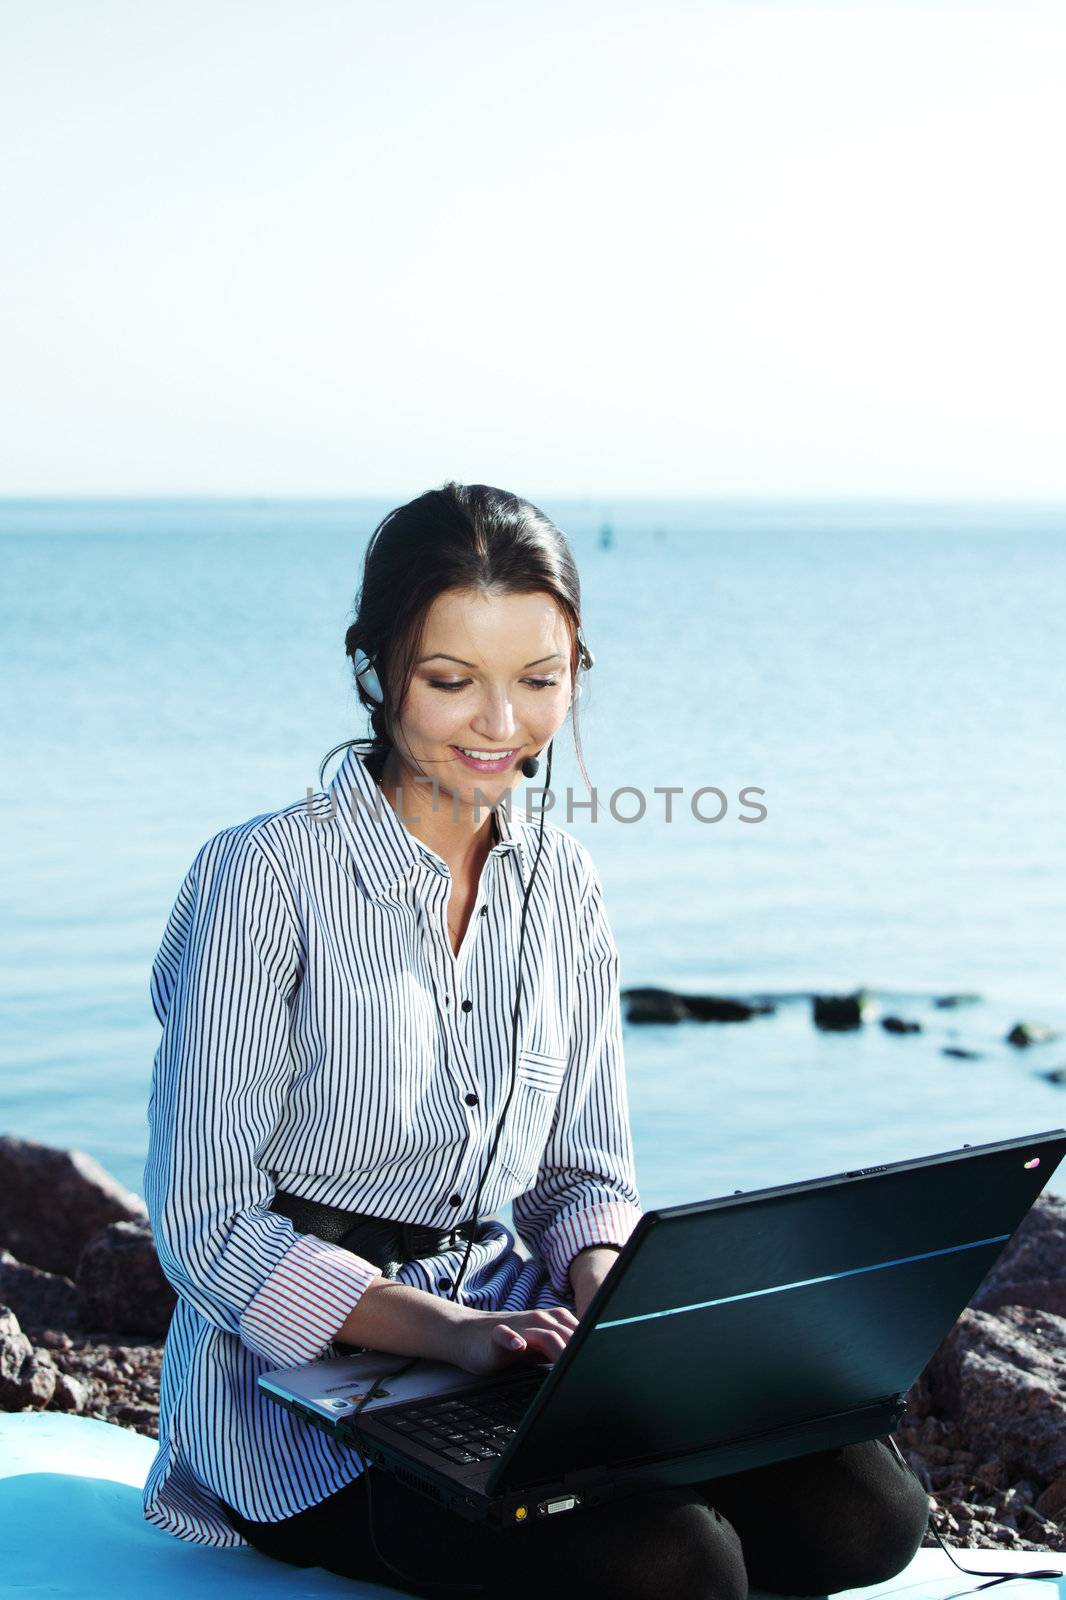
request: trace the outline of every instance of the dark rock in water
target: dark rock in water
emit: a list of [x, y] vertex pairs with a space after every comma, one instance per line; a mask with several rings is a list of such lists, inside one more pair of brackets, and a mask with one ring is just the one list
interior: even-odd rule
[[116, 1222], [97, 1233], [84, 1247], [77, 1268], [77, 1287], [81, 1297], [81, 1323], [84, 1328], [121, 1330], [123, 1334], [165, 1335], [177, 1298], [160, 1265], [148, 1221]]
[[910, 1034], [922, 1031], [921, 1025], [918, 1021], [906, 1020], [894, 1015], [889, 1015], [881, 1018], [881, 1026], [886, 1031], [897, 1034]]
[[145, 1205], [116, 1182], [97, 1161], [83, 1152], [63, 1150], [7, 1135], [0, 1137], [0, 1241], [22, 1262], [73, 1278], [78, 1258], [85, 1243], [102, 1227], [114, 1221], [145, 1219]]
[[22, 1263], [8, 1250], [0, 1248], [0, 1303], [5, 1304], [14, 1313], [23, 1329], [60, 1329], [72, 1331], [79, 1327], [79, 1296], [76, 1284], [67, 1276], [48, 1273], [34, 1266]]
[[956, 1431], [965, 1437], [969, 1450], [985, 1455], [996, 1454], [1009, 1470], [1046, 1481], [1066, 1472], [1066, 1319], [1029, 1306], [1006, 1305], [995, 1313], [965, 1309], [927, 1367], [926, 1375], [934, 1407], [952, 1417]]
[[1051, 1041], [1059, 1037], [1058, 1031], [1046, 1024], [1038, 1022], [1023, 1022], [1016, 1024], [1006, 1036], [1006, 1041], [1017, 1047], [1024, 1047]]
[[633, 987], [622, 991], [621, 998], [626, 1004], [625, 1018], [626, 1022], [678, 1022], [687, 1020], [729, 1022], [745, 1021], [756, 1015], [773, 1014], [776, 1009], [771, 1003], [748, 1001], [725, 997], [685, 994], [658, 987]]
[[1066, 1064], [1057, 1068], [1041, 1072], [1039, 1075], [1053, 1083], [1059, 1084], [1066, 1083]]
[[982, 1059], [981, 1053], [970, 1049], [956, 1046], [945, 1046], [940, 1050], [943, 1055], [960, 1059], [974, 1060]]
[[1044, 1191], [1038, 1198], [971, 1299], [971, 1309], [990, 1311], [1009, 1304], [1032, 1306], [1066, 1318], [1066, 1197]]
[[865, 1012], [868, 1008], [870, 997], [866, 990], [860, 990], [848, 995], [812, 995], [814, 1026], [824, 1030], [845, 1030], [856, 1029], [862, 1026]]
[[625, 1021], [633, 1023], [676, 1023], [688, 1019], [688, 1010], [681, 996], [667, 990], [651, 988], [629, 989], [622, 992], [621, 998], [625, 1005]]
[[755, 1015], [773, 1014], [775, 1009], [772, 1005], [714, 996], [684, 995], [683, 999], [690, 1016], [699, 1021], [735, 1022], [748, 1020]]
[[933, 998], [933, 1006], [940, 1008], [952, 1008], [965, 1004], [979, 1003], [981, 999], [980, 995], [972, 993], [961, 993], [941, 996]]

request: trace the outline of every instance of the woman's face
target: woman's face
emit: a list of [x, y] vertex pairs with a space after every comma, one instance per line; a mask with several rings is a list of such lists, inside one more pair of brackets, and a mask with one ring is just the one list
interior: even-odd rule
[[[571, 698], [570, 637], [565, 618], [552, 597], [544, 593], [485, 595], [477, 591], [449, 590], [433, 601], [397, 730], [396, 753], [416, 773], [438, 778], [441, 792], [476, 807], [479, 791], [489, 805], [518, 782], [520, 761], [541, 751], [564, 721]], [[497, 752], [504, 760], [485, 764], [461, 751]]]

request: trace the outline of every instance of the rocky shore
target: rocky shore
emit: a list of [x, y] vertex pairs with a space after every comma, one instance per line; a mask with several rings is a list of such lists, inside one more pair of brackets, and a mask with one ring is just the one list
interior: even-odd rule
[[[936, 1502], [936, 1528], [950, 1547], [1066, 1552], [1066, 1199], [1045, 1193], [1037, 1201], [997, 1264], [908, 1394], [906, 1415], [894, 1434], [900, 1448]], [[159, 1266], [145, 1208], [89, 1156], [0, 1136], [0, 1410], [62, 1410], [108, 1421], [155, 1438], [158, 1434], [159, 1381], [163, 1342], [176, 1297]], [[922, 1543], [937, 1544], [931, 1529]]]

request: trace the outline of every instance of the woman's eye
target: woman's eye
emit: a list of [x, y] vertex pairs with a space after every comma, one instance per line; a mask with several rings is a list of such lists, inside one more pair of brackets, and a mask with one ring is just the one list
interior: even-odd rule
[[[449, 692], [457, 691], [466, 687], [470, 680], [451, 681], [429, 680], [431, 687]], [[558, 680], [547, 678], [540, 679], [526, 679], [525, 682], [534, 688], [539, 689], [555, 686]]]

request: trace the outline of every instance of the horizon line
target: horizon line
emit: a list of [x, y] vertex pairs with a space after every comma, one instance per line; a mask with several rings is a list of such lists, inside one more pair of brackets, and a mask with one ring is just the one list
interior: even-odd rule
[[[1056, 494], [1026, 494], [1018, 492], [987, 494], [955, 492], [920, 493], [872, 491], [842, 492], [791, 491], [697, 492], [571, 492], [535, 491], [540, 499], [576, 505], [607, 507], [674, 503], [804, 505], [861, 504], [930, 506], [1018, 505], [1066, 509], [1066, 489]], [[94, 504], [230, 504], [253, 505], [303, 504], [400, 504], [413, 497], [409, 491], [399, 491], [400, 498], [384, 493], [361, 493], [194, 491], [125, 492], [121, 491], [44, 493], [0, 491], [0, 506]]]

